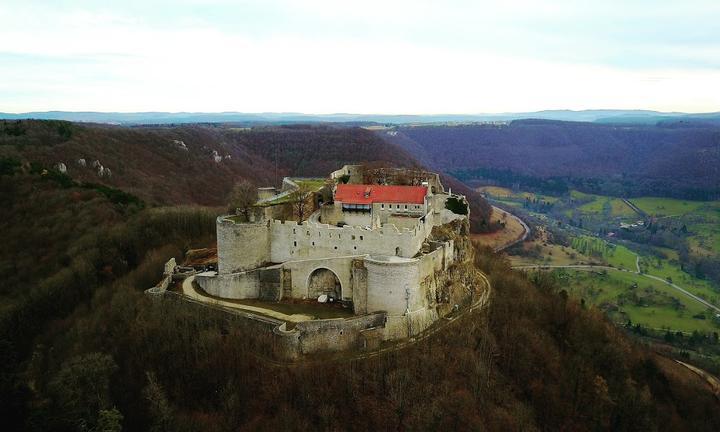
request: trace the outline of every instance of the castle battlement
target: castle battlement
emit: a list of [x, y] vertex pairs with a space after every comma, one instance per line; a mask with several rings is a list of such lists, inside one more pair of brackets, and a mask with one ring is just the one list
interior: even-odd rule
[[[204, 290], [218, 297], [242, 299], [251, 298], [276, 301], [284, 298], [315, 299], [323, 295], [350, 304], [357, 316], [381, 312], [387, 317], [387, 325], [392, 338], [405, 336], [429, 325], [439, 317], [435, 304], [443, 299], [438, 275], [444, 274], [466, 254], [456, 254], [454, 241], [434, 242], [431, 236], [434, 227], [457, 222], [467, 225], [469, 214], [456, 214], [445, 204], [450, 197], [464, 201], [464, 197], [444, 192], [436, 174], [428, 173], [428, 182], [419, 177], [415, 186], [345, 184], [362, 178], [360, 167], [347, 166], [332, 175], [336, 185], [323, 186], [309, 202], [314, 202], [314, 212], [307, 220], [299, 222], [287, 216], [289, 212], [263, 206], [260, 212], [250, 212], [247, 218], [236, 216], [217, 217], [218, 274], [198, 277], [197, 281]], [[284, 182], [282, 194], [291, 195], [293, 185], [300, 187], [297, 182]], [[263, 198], [263, 203], [276, 202], [288, 203], [274, 196]], [[400, 176], [403, 170], [392, 170], [393, 175]]]

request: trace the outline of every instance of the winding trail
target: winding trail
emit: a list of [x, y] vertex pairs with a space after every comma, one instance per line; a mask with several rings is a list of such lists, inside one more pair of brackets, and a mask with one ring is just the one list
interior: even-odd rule
[[530, 229], [526, 223], [521, 219], [519, 217], [508, 211], [492, 205], [493, 211], [500, 211], [508, 214], [512, 218], [518, 222], [523, 227], [524, 231], [522, 235], [518, 238], [504, 245], [498, 246], [492, 250], [497, 253], [513, 246], [526, 240], [530, 233]]

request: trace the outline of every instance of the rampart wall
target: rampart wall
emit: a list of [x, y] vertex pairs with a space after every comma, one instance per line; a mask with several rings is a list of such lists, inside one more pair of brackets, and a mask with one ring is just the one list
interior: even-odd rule
[[219, 273], [231, 273], [248, 270], [262, 266], [268, 262], [270, 245], [270, 239], [267, 222], [255, 223], [236, 223], [226, 217], [220, 216], [217, 220], [218, 264]]
[[416, 254], [432, 227], [426, 227], [427, 222], [419, 222], [414, 229], [399, 230], [391, 224], [379, 229], [371, 230], [350, 226], [338, 227], [310, 222], [306, 222], [301, 225], [294, 221], [284, 221], [272, 220], [270, 224], [270, 262], [283, 262], [292, 260], [369, 254], [411, 257]]

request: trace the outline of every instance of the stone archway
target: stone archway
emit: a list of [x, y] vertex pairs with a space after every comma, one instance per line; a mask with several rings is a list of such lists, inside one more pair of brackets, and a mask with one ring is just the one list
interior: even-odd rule
[[308, 279], [308, 298], [316, 298], [323, 294], [333, 297], [337, 299], [341, 298], [342, 292], [341, 282], [336, 274], [332, 270], [325, 268], [318, 268], [311, 273]]

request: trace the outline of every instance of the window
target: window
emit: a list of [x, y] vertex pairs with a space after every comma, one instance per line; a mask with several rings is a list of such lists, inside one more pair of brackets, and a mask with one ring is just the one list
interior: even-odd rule
[[297, 229], [293, 228], [293, 234], [296, 234], [296, 230]]
[[336, 250], [339, 248], [336, 246], [333, 248]]
[[381, 208], [384, 209], [385, 208], [384, 204], [381, 204]]
[[310, 231], [306, 231], [306, 235], [309, 236], [310, 236]]
[[351, 238], [353, 240], [357, 239], [356, 238], [355, 235], [352, 235]]
[[315, 246], [315, 242], [313, 240], [312, 245], [313, 246]]
[[354, 246], [354, 250], [357, 250], [357, 246]]
[[293, 243], [296, 248], [297, 246], [297, 241], [294, 241]]
[[362, 235], [359, 237], [361, 241], [362, 239], [363, 241], [363, 236]]

